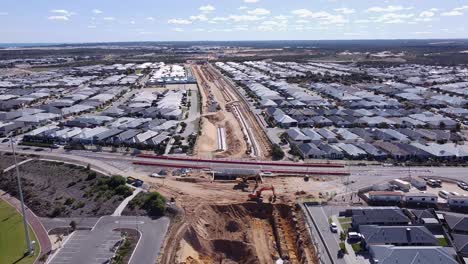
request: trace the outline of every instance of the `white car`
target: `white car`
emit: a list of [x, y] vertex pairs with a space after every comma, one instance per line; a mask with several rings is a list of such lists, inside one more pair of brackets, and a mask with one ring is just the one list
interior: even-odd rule
[[154, 173], [150, 175], [150, 177], [155, 178], [165, 178], [165, 176], [161, 175], [158, 174], [158, 173]]
[[336, 233], [338, 232], [338, 228], [336, 224], [337, 223], [332, 222], [330, 225], [330, 228], [331, 232]]

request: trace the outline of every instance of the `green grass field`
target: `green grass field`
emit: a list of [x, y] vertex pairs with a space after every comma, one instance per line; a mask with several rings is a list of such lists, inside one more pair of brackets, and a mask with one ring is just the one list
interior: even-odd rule
[[22, 258], [26, 248], [25, 235], [22, 216], [14, 208], [4, 201], [0, 199], [0, 263], [11, 264], [29, 264], [34, 262], [40, 252], [39, 245], [35, 236], [30, 227], [30, 231], [31, 239], [36, 241], [36, 247], [34, 256]]

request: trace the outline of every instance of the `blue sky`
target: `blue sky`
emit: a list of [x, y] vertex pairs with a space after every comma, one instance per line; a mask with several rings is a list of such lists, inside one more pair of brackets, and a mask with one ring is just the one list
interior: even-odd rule
[[23, 42], [94, 42], [109, 41], [228, 40], [271, 40], [368, 39], [421, 38], [467, 38], [468, 10], [468, 0], [320, 0], [145, 0], [134, 1], [112, 0], [27, 0], [4, 1], [0, 6], [0, 43]]

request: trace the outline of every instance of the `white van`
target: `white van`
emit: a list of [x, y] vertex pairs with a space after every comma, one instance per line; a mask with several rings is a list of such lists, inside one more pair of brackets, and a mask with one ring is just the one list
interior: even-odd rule
[[447, 199], [449, 195], [449, 192], [445, 191], [446, 190], [442, 190], [440, 191], [439, 191], [438, 195], [442, 198]]

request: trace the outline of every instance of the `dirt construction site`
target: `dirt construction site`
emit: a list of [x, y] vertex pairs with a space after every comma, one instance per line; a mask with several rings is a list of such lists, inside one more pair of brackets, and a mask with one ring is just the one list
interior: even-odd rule
[[[306, 224], [305, 217], [300, 209], [296, 207], [295, 200], [303, 198], [317, 197], [319, 191], [337, 185], [340, 181], [339, 177], [334, 178], [330, 177], [326, 180], [314, 179], [304, 188], [304, 180], [300, 178], [290, 178], [286, 184], [284, 178], [266, 179], [260, 183], [249, 182], [247, 188], [243, 190], [236, 189], [237, 181], [212, 181], [208, 175], [193, 173], [184, 177], [168, 177], [164, 179], [152, 179], [151, 188], [174, 200], [180, 212], [174, 217], [166, 239], [166, 244], [162, 251], [163, 253], [158, 263], [176, 263], [199, 264], [224, 263], [273, 263], [280, 258], [286, 263], [318, 263], [316, 254]], [[266, 186], [266, 191], [261, 193], [262, 201], [249, 199], [250, 195]], [[269, 188], [275, 186], [274, 192]]]
[[[266, 158], [270, 157], [271, 145], [264, 130], [252, 111], [250, 111], [248, 104], [239, 92], [237, 87], [228, 80], [216, 69], [211, 65], [193, 65], [192, 69], [198, 81], [198, 85], [201, 93], [202, 110], [201, 131], [194, 149], [194, 155], [202, 157], [225, 157], [240, 158], [245, 157]], [[221, 143], [219, 137], [223, 137], [219, 130], [225, 131], [225, 146]]]

